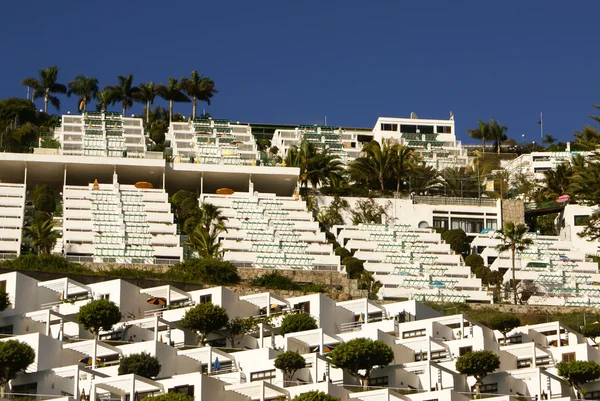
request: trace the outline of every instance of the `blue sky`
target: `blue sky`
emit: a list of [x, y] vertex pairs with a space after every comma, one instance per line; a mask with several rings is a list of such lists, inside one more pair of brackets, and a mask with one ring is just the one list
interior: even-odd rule
[[[25, 97], [25, 88], [20, 86], [22, 79], [49, 65], [58, 65], [63, 84], [78, 74], [98, 77], [102, 86], [115, 84], [117, 75], [134, 74], [135, 82], [165, 82], [169, 76], [182, 77], [195, 69], [214, 79], [219, 92], [210, 106], [201, 106], [214, 117], [242, 121], [299, 124], [323, 123], [325, 115], [330, 125], [372, 127], [378, 116], [407, 117], [413, 110], [422, 118], [447, 118], [451, 110], [455, 115], [458, 139], [469, 140], [465, 129], [475, 127], [477, 119], [496, 119], [509, 128], [509, 137], [540, 141], [539, 113], [544, 112], [544, 130], [565, 141], [572, 137], [572, 132], [592, 122], [587, 116], [596, 112], [591, 103], [600, 104], [600, 32], [597, 28], [600, 0], [562, 1], [362, 1], [173, 1], [104, 0], [100, 2], [56, 0], [41, 2], [6, 1], [3, 5], [0, 48], [3, 60], [0, 77], [0, 97]], [[76, 111], [76, 100], [64, 98], [61, 112]], [[187, 116], [192, 111], [189, 104], [176, 104], [175, 110]], [[141, 106], [136, 105], [132, 113], [141, 113]]]

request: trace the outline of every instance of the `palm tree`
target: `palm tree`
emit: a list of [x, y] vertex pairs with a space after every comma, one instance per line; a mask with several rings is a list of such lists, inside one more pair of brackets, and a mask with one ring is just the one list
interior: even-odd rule
[[133, 99], [146, 105], [145, 109], [146, 113], [146, 125], [149, 126], [150, 114], [150, 107], [153, 103], [155, 98], [158, 94], [158, 89], [152, 81], [151, 82], [140, 84], [139, 88], [139, 92], [133, 93]]
[[38, 213], [31, 221], [30, 226], [24, 229], [26, 238], [30, 238], [33, 247], [37, 254], [50, 254], [56, 242], [59, 235], [54, 229], [56, 226], [51, 214], [43, 213]]
[[587, 150], [592, 151], [600, 146], [600, 132], [596, 128], [589, 126], [585, 126], [582, 131], [577, 131], [573, 134], [576, 139], [573, 148], [579, 150]]
[[210, 99], [218, 92], [215, 88], [213, 80], [208, 77], [205, 77], [194, 70], [191, 74], [191, 78], [181, 77], [181, 87], [188, 96], [192, 98], [192, 119], [196, 119], [197, 100], [203, 101], [210, 105]]
[[491, 119], [487, 124], [489, 132], [490, 138], [494, 140], [494, 145], [497, 149], [497, 153], [500, 154], [501, 143], [507, 139], [506, 132], [509, 129], [505, 126], [500, 126], [496, 120]]
[[483, 120], [478, 120], [478, 127], [474, 129], [468, 129], [467, 131], [472, 139], [480, 139], [482, 142], [482, 153], [485, 154], [485, 142], [490, 139], [490, 134], [488, 124], [482, 121]]
[[401, 145], [397, 145], [396, 149], [397, 153], [396, 160], [393, 166], [397, 181], [397, 186], [396, 191], [399, 192], [400, 190], [400, 184], [407, 178], [409, 173], [414, 165], [414, 154], [411, 148]]
[[106, 91], [100, 91], [96, 93], [95, 97], [97, 102], [96, 109], [99, 111], [105, 112], [107, 108], [108, 103], [110, 103], [110, 94], [109, 92], [105, 90]]
[[356, 159], [349, 165], [349, 171], [352, 177], [358, 179], [364, 178], [368, 181], [377, 181], [382, 191], [385, 189], [385, 181], [393, 175], [395, 163], [397, 158], [398, 146], [393, 143], [391, 139], [382, 140], [382, 144], [374, 140], [364, 145], [362, 152], [363, 156]]
[[33, 99], [42, 98], [44, 99], [44, 112], [48, 113], [48, 103], [51, 103], [58, 111], [60, 108], [60, 100], [53, 94], [64, 94], [68, 92], [66, 86], [57, 82], [57, 76], [60, 69], [56, 66], [52, 66], [38, 72], [39, 76], [39, 80], [32, 77], [25, 78], [20, 85], [31, 87], [33, 90]]
[[182, 92], [182, 88], [178, 80], [171, 77], [169, 77], [167, 85], [159, 84], [157, 88], [159, 96], [168, 101], [169, 101], [169, 118], [172, 122], [173, 114], [173, 102], [191, 102], [188, 96]]
[[210, 231], [205, 229], [202, 224], [198, 224], [193, 232], [189, 236], [185, 244], [187, 246], [195, 250], [201, 258], [220, 258], [225, 251], [221, 248], [222, 245], [219, 241], [219, 236], [222, 231], [220, 231], [216, 228]]
[[69, 81], [67, 94], [69, 97], [73, 94], [77, 95], [79, 99], [78, 107], [79, 111], [86, 111], [87, 105], [91, 100], [97, 94], [99, 89], [98, 84], [98, 78], [86, 77], [83, 75], [76, 75], [75, 80]]
[[561, 195], [566, 194], [571, 192], [573, 175], [573, 170], [568, 163], [560, 163], [555, 169], [551, 169], [544, 171], [544, 181], [545, 187], [542, 191], [544, 197], [548, 200], [555, 199]]
[[501, 253], [510, 250], [511, 254], [512, 290], [513, 288], [514, 305], [518, 304], [518, 297], [515, 272], [515, 252], [517, 251], [522, 252], [523, 251], [533, 244], [532, 239], [524, 237], [528, 231], [528, 227], [523, 224], [519, 224], [515, 225], [515, 223], [510, 221], [505, 223], [503, 230], [498, 230], [497, 234], [502, 243], [496, 246], [496, 250]]
[[118, 85], [114, 86], [107, 86], [103, 89], [108, 93], [108, 95], [111, 104], [122, 103], [122, 114], [125, 118], [127, 109], [132, 108], [134, 96], [141, 90], [137, 87], [133, 86], [133, 75], [129, 74], [128, 76], [118, 76]]
[[542, 142], [543, 143], [548, 145], [552, 145], [555, 141], [556, 143], [556, 138], [554, 137], [550, 134], [545, 134], [543, 139]]
[[328, 183], [337, 179], [333, 177], [339, 175], [344, 171], [344, 165], [338, 156], [331, 154], [329, 150], [326, 148], [319, 151], [317, 150], [304, 164], [304, 170], [302, 175], [304, 182], [310, 182], [313, 191], [316, 190], [318, 185]]
[[409, 188], [416, 193], [422, 193], [436, 191], [442, 187], [442, 182], [440, 178], [440, 174], [438, 170], [431, 166], [426, 165], [424, 162], [415, 166], [409, 171], [408, 179], [409, 181]]
[[215, 229], [221, 231], [227, 231], [225, 227], [224, 222], [228, 220], [228, 218], [224, 216], [220, 207], [210, 203], [202, 203], [200, 206], [201, 217], [199, 223], [203, 226], [205, 230]]

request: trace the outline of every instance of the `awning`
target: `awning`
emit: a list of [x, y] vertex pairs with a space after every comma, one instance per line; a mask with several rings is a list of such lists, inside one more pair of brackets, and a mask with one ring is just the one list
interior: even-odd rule
[[82, 294], [87, 293], [89, 295], [93, 294], [91, 288], [87, 286], [69, 278], [60, 278], [58, 279], [40, 282], [37, 283], [38, 287], [43, 287], [62, 294], [64, 299], [68, 298], [69, 296]]
[[211, 372], [212, 370], [213, 364], [218, 357], [219, 363], [230, 362], [235, 365], [235, 357], [232, 355], [218, 349], [214, 347], [208, 347], [202, 347], [194, 348], [183, 350], [178, 350], [177, 353], [180, 356], [185, 356], [189, 358], [197, 361], [204, 365], [208, 365], [208, 371]]
[[[70, 343], [63, 343], [63, 349], [68, 349], [83, 354], [84, 356], [93, 355], [94, 351], [94, 344], [95, 340], [85, 340], [87, 341], [82, 341]], [[109, 356], [117, 354], [121, 355], [123, 353], [120, 349], [100, 341], [97, 341], [96, 356], [98, 358]]]
[[146, 294], [150, 297], [165, 298], [168, 306], [173, 302], [185, 301], [186, 300], [191, 300], [190, 294], [184, 291], [172, 286], [168, 285], [153, 287], [144, 289], [140, 289], [140, 294]]
[[288, 300], [273, 293], [269, 292], [263, 292], [265, 293], [253, 294], [244, 296], [240, 296], [239, 299], [250, 303], [254, 305], [259, 307], [260, 309], [265, 308], [270, 309], [269, 306], [273, 304], [282, 304], [286, 305], [290, 308], [290, 304]]
[[123, 395], [127, 395], [139, 393], [162, 392], [164, 388], [162, 384], [153, 380], [145, 378], [141, 376], [133, 374], [125, 375], [95, 379], [92, 385], [97, 389], [101, 389], [114, 394]]

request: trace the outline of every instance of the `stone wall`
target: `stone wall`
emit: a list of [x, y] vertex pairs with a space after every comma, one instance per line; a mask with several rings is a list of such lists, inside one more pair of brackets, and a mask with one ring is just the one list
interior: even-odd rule
[[501, 202], [502, 223], [503, 227], [505, 223], [511, 221], [517, 224], [525, 224], [524, 215], [524, 205], [522, 200], [504, 199]]

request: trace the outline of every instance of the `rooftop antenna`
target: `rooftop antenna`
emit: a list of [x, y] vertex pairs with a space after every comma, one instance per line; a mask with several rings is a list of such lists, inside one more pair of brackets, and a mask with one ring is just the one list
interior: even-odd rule
[[418, 117], [416, 113], [415, 112], [411, 112], [410, 117], [410, 119], [418, 119]]
[[450, 113], [449, 120], [454, 120], [453, 112], [451, 110]]
[[325, 126], [327, 126], [327, 116], [325, 116], [324, 123]]

